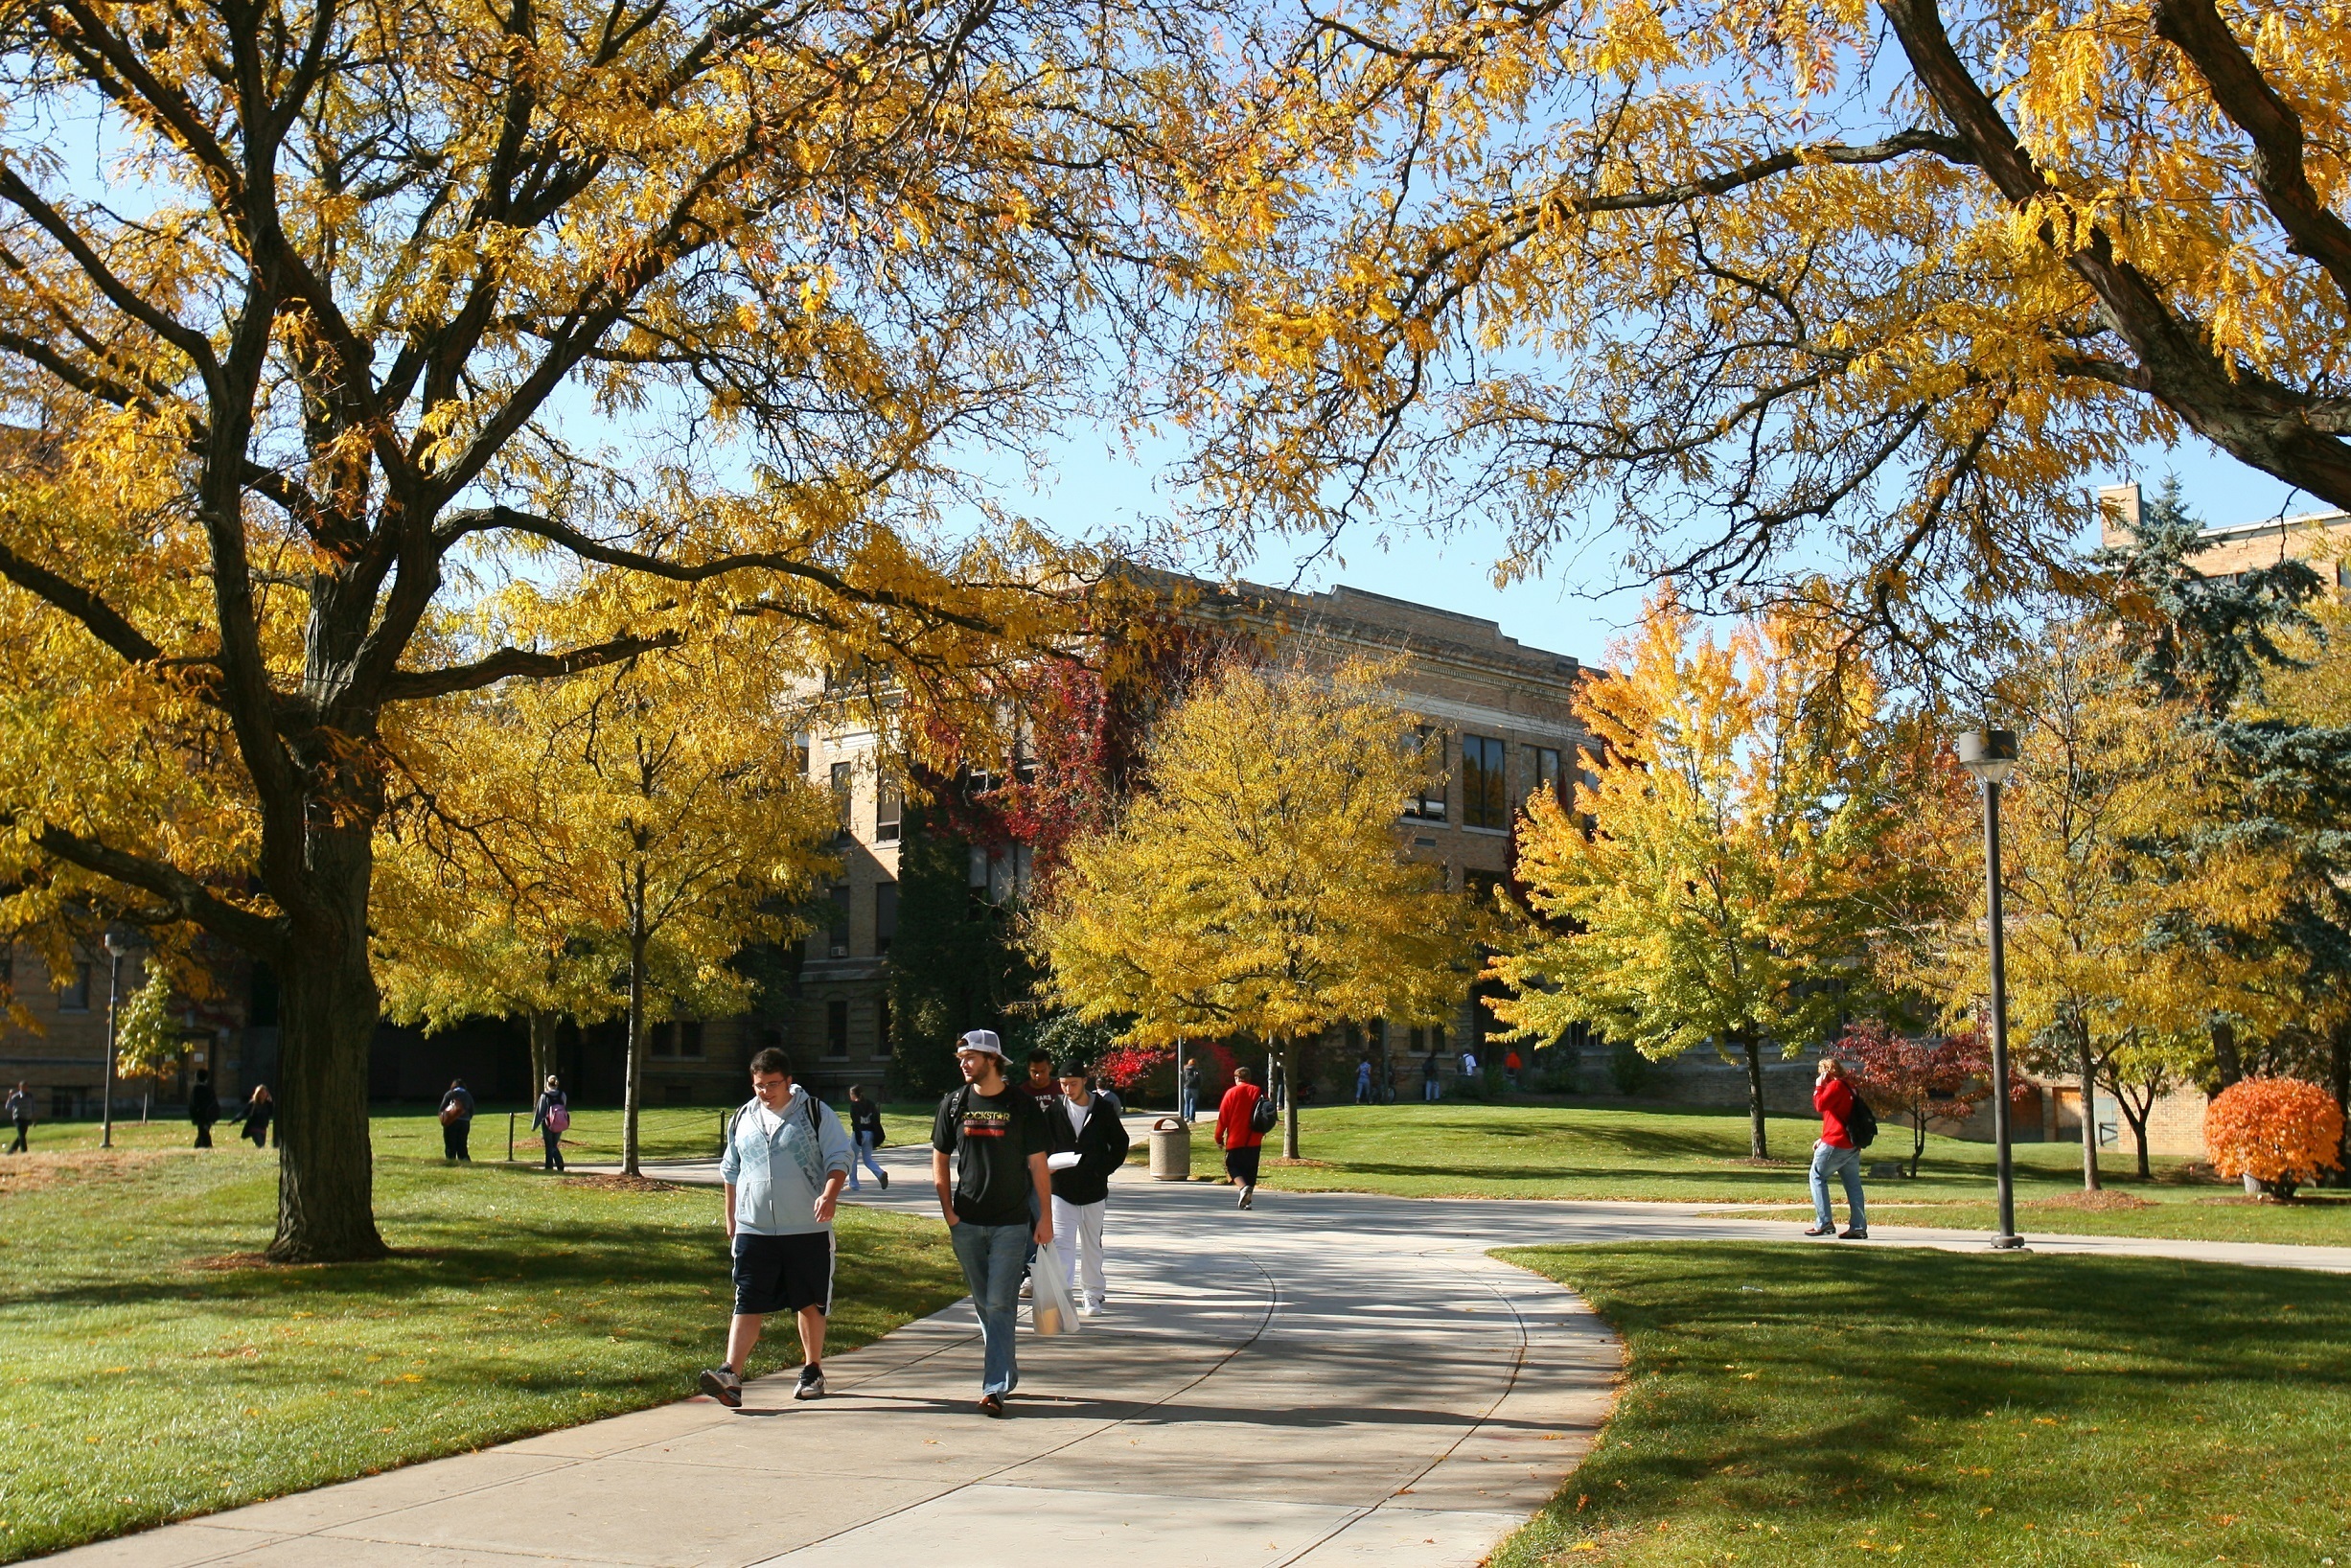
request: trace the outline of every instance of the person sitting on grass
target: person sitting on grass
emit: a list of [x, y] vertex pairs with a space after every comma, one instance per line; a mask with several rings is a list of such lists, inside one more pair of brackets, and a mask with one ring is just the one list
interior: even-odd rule
[[1841, 1239], [1867, 1239], [1867, 1231], [1859, 1155], [1848, 1123], [1855, 1107], [1855, 1091], [1844, 1078], [1842, 1065], [1834, 1056], [1825, 1056], [1820, 1063], [1813, 1102], [1822, 1118], [1822, 1133], [1814, 1147], [1810, 1172], [1810, 1188], [1817, 1222], [1803, 1234], [1813, 1237], [1837, 1235], [1828, 1187], [1829, 1176], [1840, 1174], [1848, 1204], [1850, 1223]]
[[759, 1050], [749, 1064], [753, 1095], [734, 1116], [721, 1165], [735, 1293], [725, 1364], [700, 1373], [699, 1388], [726, 1408], [741, 1408], [744, 1374], [768, 1313], [795, 1313], [803, 1360], [794, 1398], [814, 1400], [825, 1393], [821, 1357], [836, 1259], [832, 1220], [852, 1162], [848, 1136], [833, 1110], [793, 1081], [793, 1064], [782, 1049], [771, 1047]]

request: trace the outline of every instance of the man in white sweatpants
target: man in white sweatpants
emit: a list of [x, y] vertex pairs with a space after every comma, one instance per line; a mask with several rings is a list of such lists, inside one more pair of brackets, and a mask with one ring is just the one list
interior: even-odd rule
[[1108, 1299], [1103, 1259], [1103, 1230], [1109, 1177], [1124, 1163], [1130, 1144], [1117, 1097], [1092, 1090], [1087, 1074], [1073, 1064], [1064, 1064], [1058, 1076], [1064, 1095], [1053, 1115], [1060, 1119], [1053, 1144], [1060, 1151], [1050, 1156], [1054, 1236], [1062, 1238], [1063, 1257], [1080, 1316], [1092, 1317], [1100, 1311]]

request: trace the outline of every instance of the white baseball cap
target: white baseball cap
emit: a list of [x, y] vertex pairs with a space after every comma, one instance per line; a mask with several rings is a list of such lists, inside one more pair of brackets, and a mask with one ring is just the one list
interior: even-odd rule
[[974, 1029], [962, 1035], [957, 1048], [958, 1051], [976, 1051], [988, 1053], [1003, 1059], [1007, 1059], [996, 1031], [984, 1029]]

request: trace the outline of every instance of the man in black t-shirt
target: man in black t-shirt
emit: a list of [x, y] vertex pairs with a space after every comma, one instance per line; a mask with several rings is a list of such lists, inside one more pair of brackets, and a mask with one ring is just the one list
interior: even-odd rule
[[993, 1418], [1003, 1414], [1003, 1399], [1019, 1383], [1015, 1345], [1019, 1282], [1031, 1247], [1052, 1240], [1048, 1158], [1052, 1142], [1046, 1116], [1026, 1090], [1005, 1082], [1003, 1046], [995, 1032], [979, 1028], [961, 1037], [956, 1055], [966, 1084], [943, 1097], [933, 1125], [933, 1179], [950, 1235], [979, 1315], [984, 1346], [982, 1395], [978, 1408]]

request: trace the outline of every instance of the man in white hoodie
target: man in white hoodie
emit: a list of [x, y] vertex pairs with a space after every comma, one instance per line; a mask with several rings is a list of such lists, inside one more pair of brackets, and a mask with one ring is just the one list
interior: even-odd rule
[[794, 1397], [812, 1400], [824, 1393], [821, 1355], [834, 1273], [833, 1216], [853, 1158], [848, 1136], [832, 1109], [793, 1082], [791, 1062], [782, 1050], [769, 1047], [753, 1056], [749, 1068], [754, 1095], [735, 1115], [721, 1164], [727, 1229], [733, 1253], [734, 1307], [725, 1365], [701, 1372], [700, 1388], [729, 1409], [741, 1407], [744, 1372], [770, 1312], [795, 1313], [804, 1360]]

